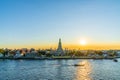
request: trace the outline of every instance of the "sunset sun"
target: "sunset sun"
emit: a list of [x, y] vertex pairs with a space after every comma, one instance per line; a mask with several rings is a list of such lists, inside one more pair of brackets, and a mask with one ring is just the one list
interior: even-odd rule
[[80, 39], [80, 43], [79, 41], [80, 45], [86, 45], [86, 40], [82, 39], [81, 41]]

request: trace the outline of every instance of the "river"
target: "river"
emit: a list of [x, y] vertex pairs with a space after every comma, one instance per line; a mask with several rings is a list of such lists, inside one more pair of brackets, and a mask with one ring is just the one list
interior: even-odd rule
[[[86, 59], [66, 60], [62, 59], [64, 60], [0, 60], [0, 80], [120, 80], [120, 59], [118, 59], [118, 62], [113, 62], [113, 60], [98, 60]], [[74, 64], [83, 64], [80, 66], [74, 66]]]

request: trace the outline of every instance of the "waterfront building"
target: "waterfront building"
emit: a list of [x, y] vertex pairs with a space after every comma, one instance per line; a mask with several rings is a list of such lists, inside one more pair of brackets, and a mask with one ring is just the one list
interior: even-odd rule
[[0, 57], [3, 57], [4, 56], [1, 52], [0, 55]]
[[116, 53], [119, 58], [120, 56], [120, 50], [117, 50]]
[[30, 53], [26, 53], [25, 56], [25, 57], [29, 58], [33, 58], [38, 56], [38, 53], [35, 51], [31, 51]]
[[15, 56], [13, 57], [17, 58], [22, 57], [22, 53], [21, 55], [20, 50], [17, 50]]
[[9, 51], [8, 51], [6, 55], [4, 56], [9, 57], [11, 56], [11, 55]]
[[55, 54], [56, 55], [60, 56], [58, 55], [64, 55], [64, 52], [62, 48], [62, 43], [60, 38], [59, 40], [58, 47]]

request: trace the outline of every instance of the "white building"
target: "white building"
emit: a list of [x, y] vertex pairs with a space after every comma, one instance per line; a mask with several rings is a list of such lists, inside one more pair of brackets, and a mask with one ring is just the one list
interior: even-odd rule
[[4, 56], [1, 52], [0, 55], [0, 57], [3, 57]]
[[30, 53], [26, 53], [25, 56], [25, 57], [30, 58], [38, 57], [36, 56], [38, 55], [36, 51], [31, 51]]
[[15, 55], [14, 57], [17, 58], [22, 57], [22, 56], [19, 50], [18, 50]]

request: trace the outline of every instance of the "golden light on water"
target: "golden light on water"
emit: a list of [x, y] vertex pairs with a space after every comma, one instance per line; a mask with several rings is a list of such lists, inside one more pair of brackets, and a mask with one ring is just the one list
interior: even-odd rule
[[90, 63], [86, 60], [84, 61], [83, 61], [79, 63], [81, 66], [77, 66], [76, 76], [75, 80], [93, 80], [90, 78], [91, 68]]

